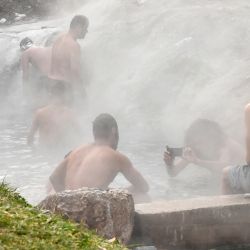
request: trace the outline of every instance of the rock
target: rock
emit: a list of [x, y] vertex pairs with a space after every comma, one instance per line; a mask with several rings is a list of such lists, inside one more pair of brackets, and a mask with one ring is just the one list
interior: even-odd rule
[[49, 210], [54, 213], [59, 214], [68, 219], [73, 220], [79, 223], [83, 223], [90, 229], [95, 229], [98, 234], [108, 239], [115, 237], [123, 243], [127, 243], [129, 240], [132, 232], [134, 220], [134, 202], [132, 196], [123, 190], [116, 189], [112, 189], [105, 191], [97, 189], [82, 188], [77, 190], [60, 192], [49, 196], [38, 205], [39, 209]]
[[19, 21], [25, 18], [27, 16], [24, 14], [15, 13], [15, 21]]
[[[0, 17], [8, 20], [3, 24], [8, 25], [17, 22], [23, 21], [35, 18], [42, 18], [50, 16], [56, 14], [60, 11], [69, 10], [73, 11], [83, 4], [81, 0], [66, 0], [62, 1], [56, 0], [0, 0]], [[16, 13], [22, 13], [17, 16]]]
[[1, 18], [0, 20], [0, 24], [2, 24], [6, 23], [7, 19], [5, 18]]

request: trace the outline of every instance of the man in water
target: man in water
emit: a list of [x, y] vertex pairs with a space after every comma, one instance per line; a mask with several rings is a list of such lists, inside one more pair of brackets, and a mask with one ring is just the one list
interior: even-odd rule
[[250, 103], [246, 106], [245, 111], [245, 115], [246, 137], [246, 158], [245, 156], [246, 163], [245, 165], [231, 166], [226, 167], [223, 169], [222, 184], [222, 193], [225, 194], [247, 193], [249, 193], [250, 191]]
[[40, 106], [46, 103], [49, 90], [48, 81], [48, 75], [50, 70], [51, 64], [51, 47], [40, 47], [34, 46], [33, 42], [30, 38], [26, 37], [27, 38], [22, 39], [20, 43], [20, 48], [23, 52], [21, 58], [21, 66], [23, 74], [23, 85], [24, 93], [27, 98], [31, 99], [31, 103], [32, 102], [39, 97], [38, 104], [36, 105]]
[[133, 166], [129, 159], [124, 155], [116, 151], [119, 139], [118, 126], [116, 121], [110, 114], [101, 114], [93, 121], [93, 127], [94, 143], [83, 145], [69, 153], [50, 176], [50, 182], [55, 192], [57, 192], [69, 189], [70, 190], [78, 189], [83, 187], [107, 189], [118, 173], [123, 174], [128, 181], [133, 185], [127, 189], [136, 197], [148, 193], [149, 187], [146, 181], [143, 177]]
[[76, 41], [79, 39], [84, 39], [85, 35], [86, 35], [89, 24], [88, 20], [85, 16], [77, 15], [72, 19], [68, 33], [64, 34], [60, 36], [56, 39], [52, 48], [52, 54], [51, 69], [49, 77], [56, 82], [60, 82], [65, 84], [68, 93], [70, 97], [75, 97], [76, 94], [80, 94], [81, 99], [85, 95], [85, 91], [82, 80], [81, 75], [81, 49], [79, 43]]
[[66, 99], [65, 88], [63, 84], [58, 83], [52, 87], [51, 92], [51, 102], [46, 106], [38, 110], [35, 115], [32, 124], [27, 140], [28, 145], [32, 146], [34, 143], [34, 137], [37, 131], [39, 134], [39, 145], [42, 150], [53, 156], [57, 156], [59, 154], [64, 154], [66, 150], [68, 150], [73, 147], [80, 143], [79, 139], [80, 133], [80, 126], [76, 116], [73, 110], [69, 108]]
[[185, 146], [183, 150], [183, 154], [176, 159], [167, 149], [164, 153], [164, 159], [168, 172], [170, 176], [175, 176], [177, 175], [190, 164], [194, 164], [206, 168], [214, 173], [222, 174], [222, 168], [229, 164], [234, 164], [243, 161], [244, 157], [242, 147], [236, 142], [227, 136], [219, 125], [218, 123], [205, 119], [196, 119], [190, 126], [186, 132], [185, 141]]

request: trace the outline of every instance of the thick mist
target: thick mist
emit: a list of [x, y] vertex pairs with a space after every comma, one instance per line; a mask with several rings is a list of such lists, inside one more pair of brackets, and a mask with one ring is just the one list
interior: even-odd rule
[[[117, 119], [120, 130], [120, 150], [128, 155], [136, 167], [141, 171], [152, 186], [152, 195], [163, 198], [187, 197], [213, 193], [208, 186], [212, 178], [209, 172], [197, 167], [190, 167], [174, 180], [169, 180], [162, 159], [165, 144], [181, 147], [185, 130], [193, 120], [200, 117], [214, 120], [220, 123], [227, 133], [237, 141], [243, 142], [244, 134], [243, 114], [244, 106], [248, 101], [250, 57], [249, 43], [250, 39], [249, 13], [250, 3], [246, 1], [206, 1], [122, 0], [97, 1], [85, 0], [80, 8], [73, 13], [58, 13], [55, 19], [3, 27], [0, 31], [0, 74], [1, 78], [0, 82], [2, 99], [1, 104], [1, 137], [2, 151], [0, 175], [18, 187], [23, 194], [32, 202], [36, 202], [43, 196], [42, 191], [48, 176], [56, 164], [48, 165], [41, 156], [33, 154], [25, 144], [27, 132], [32, 118], [23, 109], [24, 102], [21, 92], [21, 74], [18, 66], [20, 56], [19, 41], [27, 35], [38, 45], [44, 45], [52, 33], [66, 30], [73, 15], [84, 14], [89, 18], [90, 24], [86, 38], [81, 42], [82, 52], [82, 71], [87, 87], [88, 99], [81, 118], [84, 128], [83, 142], [91, 141], [91, 122], [100, 112], [111, 112]], [[123, 178], [117, 178], [115, 185], [125, 185]]]

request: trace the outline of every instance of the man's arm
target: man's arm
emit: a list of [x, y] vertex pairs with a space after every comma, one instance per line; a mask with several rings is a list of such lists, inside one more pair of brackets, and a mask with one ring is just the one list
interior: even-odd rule
[[67, 167], [68, 157], [66, 157], [58, 166], [53, 172], [49, 178], [50, 183], [52, 184], [53, 188], [56, 192], [59, 192], [65, 190], [65, 180]]
[[36, 114], [32, 122], [31, 128], [27, 138], [27, 144], [31, 146], [33, 145], [34, 141], [34, 137], [36, 133], [39, 128], [39, 113], [36, 113]]
[[247, 164], [250, 164], [250, 104], [248, 104], [245, 109], [245, 118], [246, 134], [246, 160]]
[[130, 161], [126, 156], [122, 155], [120, 155], [119, 166], [120, 164], [120, 171], [125, 177], [132, 185], [129, 189], [130, 192], [138, 193], [147, 193], [149, 190], [149, 186], [147, 182], [139, 172], [135, 169]]

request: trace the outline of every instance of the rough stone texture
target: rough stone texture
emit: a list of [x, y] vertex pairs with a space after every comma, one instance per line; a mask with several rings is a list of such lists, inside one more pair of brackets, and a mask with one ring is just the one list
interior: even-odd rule
[[243, 195], [235, 195], [231, 196], [204, 197], [202, 198], [164, 202], [156, 202], [148, 204], [139, 204], [135, 206], [136, 211], [135, 216], [135, 229], [133, 233], [133, 238], [139, 243], [154, 244], [157, 248], [166, 249], [208, 249], [216, 246], [247, 243], [250, 243], [250, 198], [246, 199]]
[[49, 210], [54, 213], [59, 214], [68, 219], [73, 220], [79, 223], [84, 223], [88, 228], [96, 230], [98, 234], [108, 239], [115, 237], [123, 243], [127, 243], [129, 240], [132, 232], [134, 219], [134, 204], [132, 196], [123, 190], [113, 189], [105, 191], [94, 189], [83, 188], [78, 190], [70, 191], [66, 191], [49, 196], [38, 205], [39, 209]]
[[[85, 1], [79, 0], [24, 0], [0, 0], [0, 19], [6, 19], [6, 22], [2, 23], [3, 24], [10, 24], [14, 22], [21, 21], [36, 17], [43, 17], [57, 12], [63, 9], [72, 10], [76, 8]], [[18, 15], [22, 13], [22, 16]], [[1, 25], [1, 21], [0, 24]]]

